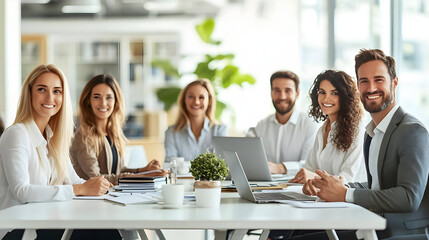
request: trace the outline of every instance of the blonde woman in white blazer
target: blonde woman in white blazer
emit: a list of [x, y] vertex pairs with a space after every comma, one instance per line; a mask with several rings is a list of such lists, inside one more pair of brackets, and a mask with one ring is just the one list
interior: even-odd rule
[[[0, 210], [16, 205], [33, 202], [63, 201], [70, 200], [77, 195], [102, 195], [106, 193], [111, 185], [105, 178], [100, 177], [90, 179], [86, 181], [78, 177], [73, 168], [69, 156], [69, 148], [73, 132], [73, 124], [71, 103], [66, 79], [62, 72], [55, 65], [40, 65], [31, 72], [23, 84], [16, 117], [12, 126], [5, 130], [0, 140]], [[4, 236], [8, 231], [1, 230], [0, 238]]]

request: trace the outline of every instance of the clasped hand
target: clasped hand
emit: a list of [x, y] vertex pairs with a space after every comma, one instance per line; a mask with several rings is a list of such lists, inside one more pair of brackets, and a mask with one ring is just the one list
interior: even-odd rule
[[317, 176], [313, 179], [309, 179], [304, 185], [302, 190], [306, 195], [310, 195], [317, 196], [322, 199], [329, 202], [345, 202], [345, 198], [347, 189], [343, 183], [343, 178], [330, 175], [325, 171], [317, 170], [316, 171]]
[[293, 179], [289, 180], [290, 183], [297, 183], [304, 184], [308, 181], [306, 180], [312, 179], [317, 176], [318, 176], [317, 174], [307, 169], [303, 168], [301, 168], [298, 172]]

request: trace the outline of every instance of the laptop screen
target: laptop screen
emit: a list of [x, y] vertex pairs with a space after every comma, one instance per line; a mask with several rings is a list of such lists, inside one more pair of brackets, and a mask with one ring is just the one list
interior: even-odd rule
[[243, 168], [249, 181], [272, 181], [272, 177], [268, 166], [268, 162], [261, 138], [257, 137], [213, 137], [213, 141], [215, 148], [216, 153], [223, 155], [224, 150], [232, 151], [237, 153], [240, 159]]
[[240, 196], [240, 197], [252, 202], [256, 202], [250, 186], [248, 182], [246, 174], [244, 171], [240, 161], [236, 152], [225, 150], [224, 149], [225, 159], [230, 169], [230, 170], [234, 183]]

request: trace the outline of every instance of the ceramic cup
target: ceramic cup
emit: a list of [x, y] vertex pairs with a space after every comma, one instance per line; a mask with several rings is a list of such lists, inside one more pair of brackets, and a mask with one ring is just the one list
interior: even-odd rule
[[164, 201], [164, 205], [172, 205], [176, 206], [181, 205], [183, 204], [184, 194], [184, 185], [182, 184], [166, 184], [162, 186], [162, 194]]

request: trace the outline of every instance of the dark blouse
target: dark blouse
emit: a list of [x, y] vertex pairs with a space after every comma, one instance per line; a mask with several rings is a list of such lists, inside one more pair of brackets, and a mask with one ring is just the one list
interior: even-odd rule
[[106, 137], [108, 141], [112, 151], [112, 155], [113, 159], [112, 164], [112, 171], [110, 171], [114, 174], [116, 174], [117, 170], [118, 162], [118, 153], [116, 147], [113, 145], [111, 140], [109, 136], [107, 134]]

